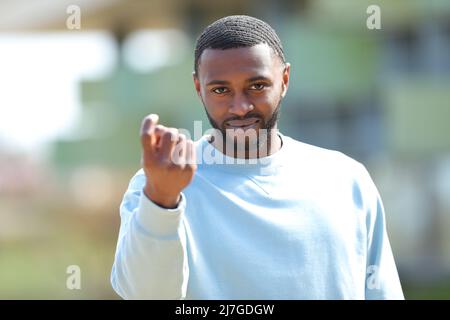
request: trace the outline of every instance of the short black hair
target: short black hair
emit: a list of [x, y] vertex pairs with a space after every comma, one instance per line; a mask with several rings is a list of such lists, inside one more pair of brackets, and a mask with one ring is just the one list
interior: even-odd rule
[[285, 63], [284, 51], [280, 39], [272, 27], [265, 22], [257, 18], [245, 15], [234, 15], [224, 17], [207, 26], [198, 38], [196, 42], [194, 68], [196, 74], [198, 74], [198, 68], [200, 57], [204, 50], [209, 48], [214, 49], [227, 49], [245, 47], [250, 47], [262, 43], [266, 43], [273, 50], [275, 54], [279, 56], [283, 64]]

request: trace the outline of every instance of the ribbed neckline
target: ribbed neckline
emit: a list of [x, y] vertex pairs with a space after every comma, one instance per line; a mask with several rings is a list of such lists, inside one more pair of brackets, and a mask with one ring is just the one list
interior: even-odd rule
[[[227, 156], [213, 146], [209, 142], [210, 135], [205, 135], [197, 141], [197, 161], [202, 160], [198, 167], [208, 168], [212, 168], [223, 171], [227, 171], [236, 173], [249, 174], [270, 175], [276, 172], [284, 163], [283, 159], [285, 158], [289, 148], [289, 137], [285, 136], [278, 131], [277, 132], [282, 141], [282, 147], [276, 152], [268, 156], [255, 159], [239, 159]], [[212, 156], [205, 160], [205, 157], [199, 158], [205, 154]], [[213, 162], [212, 160], [218, 160]]]

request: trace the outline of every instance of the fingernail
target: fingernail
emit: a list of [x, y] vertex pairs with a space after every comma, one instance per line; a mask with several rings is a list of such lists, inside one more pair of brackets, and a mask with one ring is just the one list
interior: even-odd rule
[[157, 122], [159, 118], [159, 116], [155, 114], [150, 114], [149, 117], [152, 121], [153, 122]]

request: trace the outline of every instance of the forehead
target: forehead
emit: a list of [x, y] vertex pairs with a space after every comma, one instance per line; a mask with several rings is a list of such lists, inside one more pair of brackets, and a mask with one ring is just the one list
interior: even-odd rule
[[245, 47], [226, 49], [213, 49], [209, 48], [204, 50], [201, 56], [198, 69], [200, 77], [205, 81], [216, 80], [228, 80], [238, 76], [248, 76], [261, 75], [269, 78], [274, 76], [274, 74], [280, 64], [280, 59], [267, 44], [262, 43], [251, 47]]

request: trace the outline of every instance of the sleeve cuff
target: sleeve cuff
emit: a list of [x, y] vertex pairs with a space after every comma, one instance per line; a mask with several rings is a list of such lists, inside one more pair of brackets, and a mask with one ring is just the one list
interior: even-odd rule
[[176, 233], [179, 225], [181, 216], [185, 209], [186, 205], [186, 200], [184, 194], [181, 192], [181, 199], [176, 208], [170, 209], [164, 208], [156, 204], [147, 197], [142, 190], [139, 202], [139, 208], [136, 217], [139, 223], [152, 234], [158, 236], [165, 236], [172, 235]]

